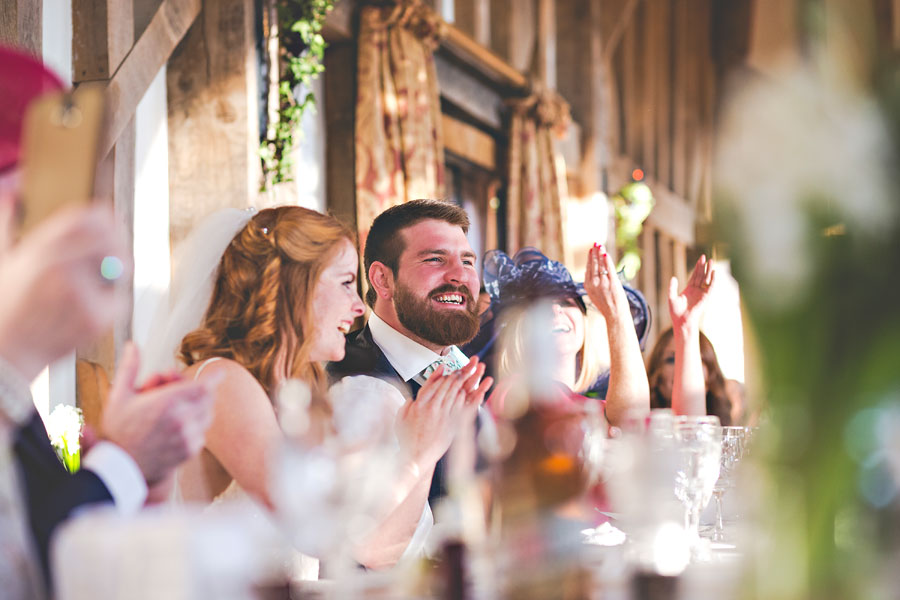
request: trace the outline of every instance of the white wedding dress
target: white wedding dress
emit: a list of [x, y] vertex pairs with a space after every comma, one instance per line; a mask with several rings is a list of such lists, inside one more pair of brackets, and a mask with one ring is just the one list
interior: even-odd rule
[[[366, 448], [374, 460], [343, 467], [340, 471], [345, 480], [341, 484], [355, 496], [368, 498], [371, 505], [373, 496], [384, 495], [389, 491], [382, 487], [394, 473], [387, 471], [396, 467], [395, 457], [400, 448], [393, 426], [397, 413], [406, 400], [393, 385], [376, 378], [365, 376], [356, 376], [343, 379], [330, 390], [337, 444], [346, 447]], [[272, 521], [272, 516], [232, 479], [226, 489], [214, 498], [206, 510], [228, 509], [236, 504], [245, 505], [255, 512], [254, 518]], [[427, 539], [435, 523], [429, 504], [425, 502], [422, 514], [413, 535], [399, 562], [423, 555]], [[319, 560], [297, 550], [289, 568], [294, 580], [317, 580], [319, 573]], [[300, 512], [310, 512], [301, 520], [327, 522], [327, 515], [314, 513], [329, 512], [338, 519], [333, 506], [318, 506], [314, 500], [297, 507]], [[180, 473], [177, 473], [170, 500], [175, 505], [184, 504], [179, 485]], [[212, 357], [203, 362], [194, 374], [195, 381], [207, 366], [222, 358]], [[300, 484], [293, 472], [288, 474]], [[318, 496], [312, 489], [309, 497]], [[318, 482], [318, 477], [310, 477], [314, 482]], [[380, 463], [375, 457], [382, 457]], [[373, 486], [381, 489], [373, 491]]]
[[[168, 371], [181, 367], [176, 360], [176, 351], [185, 335], [200, 325], [211, 297], [221, 257], [233, 238], [255, 214], [255, 210], [222, 209], [207, 216], [178, 247], [173, 262], [174, 270], [168, 303], [157, 311], [150, 330], [157, 333], [149, 341], [145, 349], [140, 380], [152, 373]], [[395, 456], [398, 445], [393, 429], [394, 417], [405, 400], [396, 388], [380, 380], [369, 377], [353, 377], [344, 379], [332, 388], [331, 399], [335, 415], [335, 428], [338, 444], [349, 448], [367, 438], [373, 457]], [[339, 484], [347, 491], [366, 488], [366, 494], [354, 494], [358, 499], [377, 495], [375, 491], [388, 492], [386, 484], [394, 473], [385, 472], [389, 459], [379, 461], [380, 467], [371, 469], [380, 479], [371, 475], [365, 467], [367, 461], [348, 466], [349, 460], [334, 472], [340, 472]], [[223, 492], [216, 497], [206, 510], [211, 511], [241, 504], [256, 507], [262, 517], [272, 522], [272, 515], [254, 500], [233, 480]], [[424, 553], [425, 540], [433, 525], [432, 513], [426, 501], [417, 529], [401, 560]], [[311, 527], [310, 538], [314, 539], [334, 510], [326, 502], [313, 505], [304, 504], [297, 507], [297, 512], [306, 512], [302, 521]], [[309, 488], [306, 498], [314, 500], [321, 482], [315, 478], [315, 469], [304, 469], [302, 456], [298, 468], [310, 478], [304, 483], [303, 477], [291, 476], [295, 491], [298, 485]], [[300, 578], [315, 578], [319, 568], [309, 557], [301, 558], [295, 573]], [[176, 473], [176, 481], [171, 498], [171, 504], [183, 504]], [[209, 358], [197, 369], [195, 379], [206, 366], [219, 358]]]

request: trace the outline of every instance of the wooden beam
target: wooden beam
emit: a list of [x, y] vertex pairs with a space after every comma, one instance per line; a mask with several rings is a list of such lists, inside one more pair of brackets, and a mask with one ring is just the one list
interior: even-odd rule
[[[133, 248], [133, 214], [135, 175], [135, 121], [132, 117], [123, 129], [114, 147], [99, 163], [95, 187], [98, 197], [107, 198], [112, 202], [117, 219], [121, 223], [126, 223], [126, 248]], [[102, 366], [108, 375], [115, 372], [116, 357], [120, 355], [124, 343], [131, 338], [131, 310], [123, 313], [114, 324], [111, 330], [97, 339], [76, 349], [76, 359], [87, 360]], [[133, 306], [133, 275], [116, 283], [117, 303], [121, 306]]]
[[685, 129], [686, 133], [685, 174], [684, 188], [682, 195], [692, 207], [696, 208], [699, 196], [699, 191], [703, 173], [702, 154], [703, 133], [700, 118], [702, 95], [702, 76], [705, 49], [703, 43], [708, 31], [705, 27], [703, 0], [684, 0], [691, 16], [687, 21], [687, 42], [686, 67], [687, 79], [685, 83], [685, 112], [686, 120]]
[[636, 25], [646, 32], [646, 37], [642, 47], [642, 58], [639, 78], [642, 83], [641, 98], [641, 144], [642, 148], [640, 164], [645, 172], [657, 177], [656, 144], [656, 123], [659, 113], [663, 112], [663, 107], [657, 104], [656, 84], [660, 78], [661, 65], [658, 30], [659, 26], [659, 19], [655, 7], [660, 4], [659, 0], [647, 0], [642, 6], [635, 21]]
[[43, 2], [39, 0], [0, 0], [0, 42], [6, 45], [15, 46], [36, 56], [40, 56], [42, 51], [42, 34]]
[[355, 156], [355, 120], [357, 85], [356, 69], [358, 52], [356, 42], [351, 41], [332, 44], [325, 52], [324, 63], [326, 70], [324, 74], [324, 114], [326, 122], [326, 185], [327, 205], [330, 212], [353, 230], [357, 231]]
[[490, 10], [491, 0], [474, 0], [474, 10], [475, 18], [473, 34], [475, 41], [490, 49], [491, 43], [491, 12]]
[[891, 17], [892, 27], [891, 29], [892, 33], [893, 49], [900, 49], [900, 0], [892, 0], [892, 13]]
[[216, 0], [205, 2], [193, 25], [169, 60], [167, 70], [167, 89], [169, 144], [170, 231], [173, 247], [201, 219], [214, 210], [225, 207], [245, 208], [257, 202], [261, 178], [259, 122], [258, 83], [254, 0]]
[[550, 89], [557, 89], [557, 41], [555, 0], [538, 0], [537, 74], [539, 79]]
[[639, 288], [644, 295], [653, 313], [651, 329], [646, 349], [650, 349], [658, 334], [659, 326], [656, 310], [658, 291], [657, 278], [656, 231], [650, 224], [645, 224], [640, 239], [642, 265], [639, 272]]
[[488, 48], [491, 46], [491, 21], [490, 0], [454, 0], [454, 25], [459, 29], [469, 35], [478, 43]]
[[659, 285], [657, 289], [656, 300], [654, 307], [659, 323], [659, 332], [671, 326], [671, 319], [669, 315], [668, 308], [667, 294], [669, 282], [674, 273], [673, 252], [673, 240], [663, 231], [658, 231], [657, 243], [658, 245], [658, 262], [657, 266], [659, 277], [658, 276]]
[[654, 5], [657, 13], [657, 22], [656, 35], [658, 39], [658, 66], [655, 92], [657, 110], [655, 123], [656, 127], [655, 143], [656, 151], [655, 178], [665, 185], [671, 186], [671, 165], [672, 159], [671, 136], [671, 82], [672, 78], [671, 47], [671, 28], [672, 0], [661, 0]]
[[140, 101], [151, 83], [161, 68], [166, 62], [200, 12], [202, 0], [164, 0], [144, 32], [114, 75], [107, 88], [108, 125], [100, 143], [101, 152], [105, 154], [109, 152], [116, 140], [132, 118]]
[[452, 25], [447, 25], [447, 34], [442, 43], [442, 47], [450, 54], [479, 72], [490, 80], [504, 86], [521, 89], [525, 89], [528, 83], [527, 79], [523, 74], [501, 58]]
[[686, 190], [687, 122], [687, 114], [689, 109], [687, 103], [687, 94], [690, 41], [688, 37], [689, 7], [686, 1], [675, 1], [672, 21], [673, 27], [673, 56], [675, 68], [673, 78], [672, 100], [673, 104], [672, 149], [672, 178], [670, 187], [676, 194], [684, 197]]
[[604, 5], [604, 9], [612, 13], [607, 17], [602, 20], [609, 25], [608, 33], [604, 32], [603, 52], [606, 57], [611, 57], [616, 48], [621, 42], [626, 31], [631, 27], [634, 14], [640, 0], [617, 0], [614, 2], [610, 2], [608, 8]]
[[682, 198], [674, 194], [665, 186], [647, 177], [646, 182], [650, 187], [654, 195], [655, 205], [653, 210], [648, 218], [648, 222], [673, 238], [687, 245], [693, 245], [695, 237], [695, 231], [696, 211]]
[[673, 239], [673, 273], [679, 282], [679, 288], [681, 288], [687, 283], [688, 270], [686, 245], [681, 241]]
[[133, 2], [117, 0], [72, 0], [73, 39], [72, 44], [73, 74], [73, 82], [77, 83], [91, 81], [108, 80], [117, 69], [134, 44], [134, 25]]
[[502, 118], [504, 107], [504, 96], [495, 88], [478, 78], [474, 77], [461, 65], [453, 59], [446, 56], [444, 52], [439, 50], [434, 56], [437, 75], [442, 100], [450, 103], [480, 124], [500, 132], [503, 127]]
[[139, 39], [149, 24], [156, 13], [162, 0], [135, 0], [133, 8], [134, 32], [133, 39]]
[[535, 5], [534, 0], [491, 0], [490, 5], [490, 49], [521, 73], [530, 71], [536, 40]]
[[638, 92], [637, 53], [637, 46], [636, 33], [633, 26], [629, 26], [625, 32], [622, 41], [622, 86], [623, 96], [621, 117], [624, 121], [624, 131], [625, 153], [633, 159], [637, 159], [640, 145], [639, 132]]
[[486, 133], [470, 125], [446, 115], [442, 115], [442, 127], [445, 149], [465, 159], [490, 171], [496, 170], [496, 144], [494, 138]]
[[354, 18], [358, 4], [357, 0], [342, 0], [335, 3], [335, 6], [327, 16], [322, 30], [322, 34], [327, 43], [334, 43], [352, 40], [354, 36]]

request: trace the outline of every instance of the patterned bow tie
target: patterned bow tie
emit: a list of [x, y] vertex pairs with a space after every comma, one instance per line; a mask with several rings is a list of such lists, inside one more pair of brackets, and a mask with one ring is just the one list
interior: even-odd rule
[[442, 356], [427, 367], [419, 374], [418, 378], [423, 382], [427, 380], [439, 365], [443, 365], [445, 374], [461, 368], [467, 364], [469, 359], [455, 346], [451, 346], [450, 350], [446, 355]]

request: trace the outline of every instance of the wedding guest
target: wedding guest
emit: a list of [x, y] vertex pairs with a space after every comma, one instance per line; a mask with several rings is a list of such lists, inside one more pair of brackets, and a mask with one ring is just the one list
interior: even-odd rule
[[[552, 331], [547, 333], [554, 346], [548, 356], [553, 361], [551, 376], [560, 386], [560, 401], [581, 404], [599, 377], [609, 384], [605, 394], [605, 412], [610, 423], [617, 424], [630, 411], [648, 409], [649, 391], [641, 355], [638, 328], [643, 336], [649, 323], [649, 312], [639, 293], [621, 285], [611, 260], [602, 246], [595, 245], [589, 252], [584, 285], [576, 283], [564, 265], [545, 256], [535, 248], [524, 248], [511, 258], [501, 251], [491, 251], [484, 259], [486, 288], [491, 293], [498, 321], [497, 329], [503, 329], [506, 342], [499, 355], [498, 365], [503, 378], [488, 401], [493, 412], [503, 413], [507, 394], [523, 382], [521, 369], [531, 362], [525, 354], [538, 351], [527, 345], [525, 338], [531, 308], [540, 300], [545, 300], [552, 311]], [[591, 299], [590, 307], [584, 302], [584, 295]], [[634, 319], [633, 310], [640, 316]]]
[[[179, 332], [178, 356], [188, 379], [224, 378], [216, 393], [214, 420], [207, 434], [203, 452], [184, 466], [177, 475], [175, 495], [185, 500], [208, 503], [247, 494], [272, 509], [275, 505], [269, 485], [274, 462], [284, 439], [273, 404], [279, 386], [290, 377], [308, 382], [316, 398], [324, 396], [327, 385], [323, 363], [344, 358], [346, 333], [365, 309], [357, 293], [358, 256], [351, 231], [333, 217], [296, 206], [285, 206], [257, 211], [225, 210], [214, 214], [193, 233], [181, 251], [192, 289], [181, 289], [178, 273], [172, 289], [176, 299], [166, 339]], [[469, 375], [436, 379], [422, 390], [430, 401], [408, 404], [392, 386], [369, 386], [369, 394], [383, 394], [386, 388], [397, 395], [396, 432], [403, 442], [407, 467], [396, 480], [384, 482], [391, 488], [394, 503], [385, 510], [374, 532], [354, 550], [355, 558], [366, 567], [389, 567], [408, 551], [417, 532], [431, 524], [420, 482], [429, 462], [437, 460], [447, 445], [439, 425], [458, 416], [465, 398], [460, 392]], [[199, 323], [191, 323], [191, 313], [199, 314]]]
[[[720, 369], [713, 345], [704, 333], [700, 331], [698, 343], [701, 359], [705, 391], [704, 405], [706, 414], [718, 416], [723, 426], [738, 422], [733, 416], [732, 403], [728, 388], [730, 380], [726, 380]], [[675, 336], [671, 327], [661, 334], [650, 355], [647, 368], [651, 389], [651, 408], [672, 408], [676, 354]]]
[[697, 415], [710, 414], [718, 416], [724, 426], [731, 423], [731, 404], [726, 392], [725, 382], [712, 345], [700, 329], [700, 322], [716, 275], [711, 264], [703, 254], [695, 265], [684, 289], [679, 294], [677, 278], [673, 277], [669, 286], [668, 303], [672, 326], [660, 336], [650, 356], [647, 369], [651, 386], [651, 403], [653, 407], [671, 407], [676, 415]]
[[[465, 211], [452, 203], [434, 200], [413, 200], [386, 210], [376, 217], [369, 232], [364, 253], [364, 266], [369, 286], [365, 300], [373, 310], [365, 327], [347, 336], [345, 359], [329, 364], [329, 372], [336, 378], [359, 374], [388, 378], [394, 381], [414, 398], [422, 397], [423, 391], [436, 373], [462, 369], [466, 395], [463, 419], [442, 419], [436, 426], [442, 452], [418, 463], [415, 468], [420, 474], [419, 498], [434, 502], [446, 494], [444, 453], [460, 431], [468, 431], [476, 418], [478, 408], [493, 380], [489, 377], [482, 379], [484, 368], [476, 359], [469, 360], [457, 347], [473, 339], [479, 328], [479, 310], [475, 299], [480, 287], [475, 265], [476, 257], [466, 237], [469, 221]], [[429, 434], [423, 428], [418, 435]]]
[[[105, 257], [120, 257], [125, 269], [129, 268], [122, 230], [117, 227], [109, 209], [98, 205], [61, 210], [13, 245], [13, 224], [21, 189], [19, 166], [23, 114], [30, 101], [46, 92], [62, 89], [61, 83], [36, 60], [17, 51], [0, 47], [0, 166], [0, 285], [5, 292], [0, 299], [0, 411], [11, 439], [5, 438], [0, 470], [10, 498], [25, 500], [29, 529], [43, 569], [45, 592], [49, 585], [48, 549], [53, 533], [60, 524], [88, 506], [112, 502], [123, 513], [133, 513], [144, 504], [149, 489], [161, 482], [178, 463], [197, 451], [210, 417], [211, 398], [202, 384], [157, 378], [149, 390], [138, 390], [133, 386], [138, 360], [134, 347], [126, 347], [103, 415], [99, 441], [87, 450], [78, 473], [69, 474], [58, 460], [31, 397], [28, 383], [49, 363], [73, 351], [76, 345], [90, 341], [110, 326], [123, 307], [117, 305], [114, 284], [101, 275], [101, 263]], [[15, 506], [4, 504], [0, 511], [16, 511]], [[29, 570], [23, 567], [19, 574], [25, 579]], [[11, 469], [14, 463], [23, 487]], [[32, 586], [33, 598], [43, 593]]]

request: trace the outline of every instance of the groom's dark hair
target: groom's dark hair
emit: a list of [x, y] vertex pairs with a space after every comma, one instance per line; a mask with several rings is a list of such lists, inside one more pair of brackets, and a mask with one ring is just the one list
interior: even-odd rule
[[377, 295], [368, 278], [369, 269], [373, 262], [379, 262], [389, 267], [396, 278], [398, 270], [399, 258], [405, 248], [404, 238], [399, 232], [424, 220], [440, 220], [459, 227], [467, 234], [470, 222], [464, 210], [460, 207], [448, 201], [423, 199], [417, 199], [387, 209], [375, 218], [366, 239], [364, 254], [364, 266], [366, 279], [369, 284], [365, 300], [370, 307], [374, 307]]

